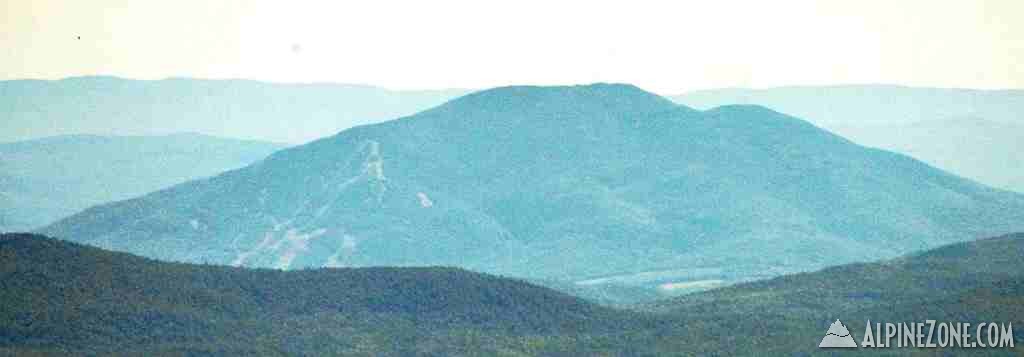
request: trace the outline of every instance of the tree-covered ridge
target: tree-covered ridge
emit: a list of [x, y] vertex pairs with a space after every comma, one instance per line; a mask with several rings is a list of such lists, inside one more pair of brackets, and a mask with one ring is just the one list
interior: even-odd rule
[[[14, 322], [4, 327], [6, 343], [80, 343], [84, 345], [114, 343], [120, 339], [156, 338], [164, 333], [178, 335], [219, 329], [219, 322], [229, 323], [282, 321], [298, 317], [310, 318], [327, 315], [337, 319], [366, 319], [366, 325], [375, 319], [403, 321], [424, 328], [469, 327], [506, 333], [548, 333], [611, 328], [619, 313], [580, 300], [571, 296], [516, 280], [500, 278], [453, 268], [362, 268], [289, 271], [168, 263], [28, 234], [6, 234], [0, 240], [3, 320]], [[108, 324], [114, 324], [124, 335], [106, 335]]]
[[[283, 271], [160, 262], [35, 235], [9, 234], [0, 237], [0, 352], [21, 355], [276, 355], [440, 356], [717, 355], [813, 355], [821, 352], [816, 346], [831, 322], [840, 317], [859, 341], [866, 318], [878, 322], [918, 321], [926, 318], [953, 321], [998, 321], [1024, 327], [1024, 234], [957, 244], [891, 261], [850, 265], [725, 288], [643, 307], [654, 312], [611, 310], [528, 283], [450, 268], [368, 268]], [[956, 354], [1007, 355], [1017, 350], [950, 350]], [[861, 350], [857, 353], [901, 355], [935, 350]], [[1017, 342], [1024, 329], [1017, 328]]]
[[[664, 301], [651, 305], [656, 309], [687, 309], [709, 304], [716, 308], [733, 303], [738, 307], [781, 309], [799, 309], [794, 303], [804, 301], [807, 306], [829, 305], [838, 308], [854, 308], [871, 305], [880, 300], [909, 300], [914, 297], [930, 295], [936, 297], [996, 285], [1000, 282], [1024, 277], [1021, 267], [1024, 263], [1024, 234], [1012, 234], [1003, 236], [953, 244], [887, 261], [844, 265], [826, 268], [816, 272], [793, 274], [767, 280], [747, 283]], [[756, 305], [748, 302], [748, 296], [770, 290], [770, 295], [759, 295]]]
[[[750, 332], [764, 344], [737, 344], [737, 350], [751, 352], [757, 350], [770, 354], [790, 354], [794, 351], [814, 352], [814, 348], [831, 322], [838, 318], [848, 326], [859, 344], [864, 333], [865, 322], [922, 322], [929, 319], [948, 322], [989, 322], [1012, 323], [1018, 346], [1024, 338], [1024, 314], [1024, 233], [953, 244], [887, 261], [851, 264], [827, 268], [816, 272], [795, 274], [713, 290], [647, 305], [644, 310], [659, 311], [689, 322], [716, 320], [724, 322], [716, 324]], [[1013, 355], [1015, 350], [961, 350], [950, 352], [957, 354]], [[883, 350], [872, 351], [897, 355], [930, 352], [926, 350]], [[697, 329], [697, 336], [708, 337], [709, 331]], [[710, 342], [705, 347], [712, 348], [715, 344]]]

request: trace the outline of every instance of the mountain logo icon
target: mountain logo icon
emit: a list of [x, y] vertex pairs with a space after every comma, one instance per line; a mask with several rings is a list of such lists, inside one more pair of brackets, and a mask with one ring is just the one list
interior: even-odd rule
[[858, 347], [854, 339], [848, 329], [838, 318], [836, 321], [831, 324], [824, 337], [820, 343], [818, 348], [856, 348]]

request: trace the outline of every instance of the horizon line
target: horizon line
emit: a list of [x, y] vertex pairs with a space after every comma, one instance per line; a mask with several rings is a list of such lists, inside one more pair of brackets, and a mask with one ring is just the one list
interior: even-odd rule
[[394, 92], [454, 92], [459, 91], [469, 93], [497, 88], [517, 86], [553, 87], [600, 84], [600, 83], [633, 85], [646, 91], [668, 97], [681, 96], [700, 92], [745, 90], [754, 91], [766, 91], [782, 89], [839, 88], [862, 87], [882, 87], [911, 89], [956, 90], [988, 92], [1001, 92], [1024, 91], [1024, 87], [1008, 87], [990, 88], [914, 85], [898, 83], [874, 82], [852, 82], [821, 84], [792, 84], [765, 86], [733, 86], [711, 87], [675, 92], [665, 92], [649, 90], [638, 84], [622, 81], [606, 81], [576, 82], [553, 84], [510, 83], [477, 88], [461, 87], [440, 87], [434, 88], [416, 87], [402, 88], [385, 86], [360, 82], [349, 82], [328, 80], [320, 81], [286, 81], [233, 77], [218, 78], [210, 77], [172, 76], [157, 78], [134, 78], [120, 75], [102, 74], [87, 74], [53, 78], [33, 78], [29, 77], [0, 79], [0, 82], [31, 81], [50, 82], [56, 82], [79, 79], [100, 78], [107, 78], [127, 81], [154, 82], [184, 80], [219, 82], [228, 82], [235, 81], [287, 86], [345, 86], [384, 90]]

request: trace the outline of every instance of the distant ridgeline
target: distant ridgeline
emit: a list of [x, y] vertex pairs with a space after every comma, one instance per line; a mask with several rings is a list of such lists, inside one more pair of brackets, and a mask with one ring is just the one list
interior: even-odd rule
[[208, 177], [258, 161], [285, 145], [275, 143], [221, 138], [191, 133], [159, 136], [113, 136], [79, 135], [60, 136], [0, 144], [0, 232], [18, 232], [36, 229], [95, 205], [135, 197], [194, 179]]
[[[0, 355], [362, 355], [385, 356], [432, 355], [461, 356], [492, 355], [779, 355], [822, 353], [817, 347], [832, 321], [840, 317], [859, 340], [864, 319], [879, 322], [936, 320], [972, 322], [995, 321], [1024, 326], [1024, 234], [959, 243], [885, 262], [848, 265], [733, 286], [639, 307], [640, 311], [614, 310], [520, 281], [450, 268], [354, 268], [287, 271], [167, 263], [30, 234], [0, 234]], [[948, 350], [945, 352], [1003, 355], [1014, 352], [1006, 349]], [[859, 350], [863, 353], [903, 354], [925, 350]], [[1018, 344], [1023, 336], [1015, 329]]]
[[1019, 154], [1024, 148], [1024, 90], [986, 90], [908, 87], [887, 85], [829, 86], [784, 87], [763, 89], [722, 89], [697, 91], [673, 97], [676, 102], [702, 109], [737, 103], [761, 105], [802, 118], [860, 144], [906, 154], [948, 171], [996, 187], [1024, 193], [1024, 156]]
[[40, 137], [86, 133], [104, 135], [162, 135], [172, 131], [200, 132], [212, 135], [287, 143], [301, 143], [351, 127], [406, 115], [438, 105], [468, 92], [464, 90], [397, 91], [363, 85], [327, 83], [273, 83], [239, 79], [219, 80], [176, 78], [157, 80], [135, 80], [106, 76], [87, 76], [55, 80], [0, 80], [0, 114], [12, 124], [0, 133], [0, 142]]
[[862, 147], [799, 119], [758, 106], [734, 104], [699, 112], [629, 85], [597, 84], [567, 87], [505, 87], [473, 93], [420, 113], [384, 123], [356, 127], [311, 143], [281, 150], [249, 166], [133, 199], [97, 206], [39, 230], [46, 235], [169, 261], [281, 268], [445, 265], [523, 278], [565, 281], [580, 287], [621, 284], [672, 289], [698, 289], [845, 263], [881, 259], [972, 238], [1024, 231], [1024, 196], [983, 186], [899, 154]]

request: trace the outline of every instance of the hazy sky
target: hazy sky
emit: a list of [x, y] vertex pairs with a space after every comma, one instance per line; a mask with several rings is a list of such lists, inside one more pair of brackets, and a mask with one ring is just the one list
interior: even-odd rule
[[1022, 88], [1024, 79], [1024, 0], [822, 1], [510, 1], [221, 1], [199, 0], [151, 1], [90, 0], [86, 1], [0, 0], [0, 79], [37, 78], [53, 79], [92, 73], [151, 79], [170, 77], [243, 78], [285, 82], [341, 82], [370, 84], [393, 88], [478, 88], [509, 84], [561, 84], [603, 81], [627, 82], [664, 93], [716, 87], [857, 83], [891, 83], [924, 86], [991, 88]]

